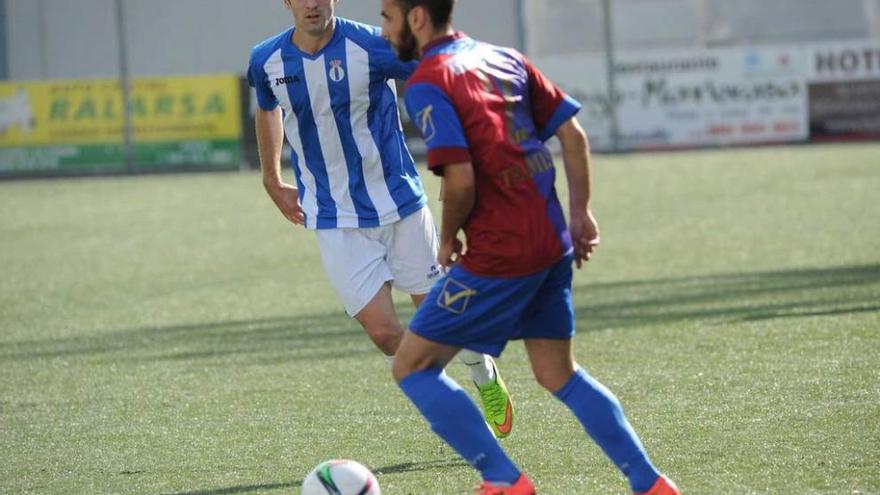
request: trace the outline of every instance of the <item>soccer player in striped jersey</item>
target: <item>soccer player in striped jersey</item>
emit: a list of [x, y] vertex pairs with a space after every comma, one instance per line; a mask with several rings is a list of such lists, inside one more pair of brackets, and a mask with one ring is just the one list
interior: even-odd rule
[[[294, 17], [294, 26], [254, 47], [248, 71], [249, 84], [255, 88], [258, 104], [256, 123], [264, 188], [288, 221], [315, 231], [325, 271], [347, 313], [359, 322], [373, 342], [391, 360], [404, 334], [392, 304], [391, 286], [408, 293], [417, 307], [443, 270], [438, 263], [436, 230], [416, 167], [405, 143], [399, 117], [394, 79], [407, 79], [416, 65], [399, 61], [378, 28], [334, 16], [338, 0], [283, 0]], [[470, 351], [460, 356], [480, 392], [487, 422], [498, 438], [509, 435], [513, 417], [512, 401], [491, 357]], [[285, 135], [292, 148], [291, 162], [297, 184], [284, 183], [281, 172], [281, 149]]]
[[[444, 178], [445, 194], [441, 224], [439, 261], [452, 268], [427, 296], [427, 303], [419, 306], [400, 345], [391, 373], [437, 434], [482, 474], [479, 495], [535, 495], [535, 488], [488, 432], [473, 425], [480, 412], [443, 369], [452, 357], [463, 348], [499, 356], [509, 340], [523, 339], [537, 381], [571, 410], [589, 434], [628, 479], [634, 493], [656, 495], [680, 495], [674, 484], [656, 470], [613, 394], [578, 365], [573, 356], [574, 316], [571, 294], [573, 264], [580, 268], [599, 243], [599, 228], [589, 208], [590, 194], [589, 148], [586, 136], [575, 117], [580, 107], [516, 51], [479, 42], [453, 30], [450, 21], [455, 0], [382, 0], [383, 32], [404, 60], [420, 58], [419, 66], [407, 82], [406, 106], [417, 122], [428, 147], [428, 167]], [[569, 191], [569, 223], [556, 194], [553, 159], [543, 142], [555, 135], [560, 139]], [[467, 250], [463, 252], [458, 236], [460, 229], [466, 233]]]

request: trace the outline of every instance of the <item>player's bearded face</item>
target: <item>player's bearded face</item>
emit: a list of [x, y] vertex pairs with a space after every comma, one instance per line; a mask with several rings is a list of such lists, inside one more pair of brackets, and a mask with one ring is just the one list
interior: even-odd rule
[[418, 55], [418, 48], [417, 43], [409, 24], [406, 20], [407, 16], [404, 16], [403, 24], [397, 40], [394, 44], [398, 54], [398, 58], [405, 62], [408, 62], [416, 59]]
[[408, 23], [408, 16], [409, 10], [405, 11], [397, 0], [383, 0], [382, 5], [382, 28], [383, 36], [395, 49], [399, 58], [403, 61], [407, 62], [415, 59], [417, 55], [417, 43]]

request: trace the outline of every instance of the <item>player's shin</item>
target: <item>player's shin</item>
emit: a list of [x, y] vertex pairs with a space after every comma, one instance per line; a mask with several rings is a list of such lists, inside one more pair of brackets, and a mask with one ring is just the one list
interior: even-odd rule
[[577, 368], [575, 372], [569, 380], [555, 395], [561, 401], [574, 413], [592, 439], [600, 446], [605, 453], [628, 478], [634, 492], [648, 491], [659, 477], [659, 472], [655, 469], [647, 455], [641, 442], [626, 418], [618, 400], [610, 391], [581, 368]]
[[520, 476], [520, 470], [505, 454], [483, 420], [479, 410], [462, 389], [439, 368], [429, 368], [424, 370], [413, 372], [400, 381], [400, 387], [426, 419], [435, 433], [439, 436], [475, 468], [480, 471], [483, 479], [492, 482], [514, 484]]

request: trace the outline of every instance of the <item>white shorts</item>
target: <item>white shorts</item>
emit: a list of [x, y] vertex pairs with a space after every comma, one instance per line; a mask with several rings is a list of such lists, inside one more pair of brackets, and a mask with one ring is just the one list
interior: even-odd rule
[[392, 224], [373, 228], [316, 229], [318, 245], [325, 271], [348, 315], [354, 317], [371, 301], [385, 282], [391, 281], [394, 288], [410, 294], [426, 294], [441, 274], [441, 268], [436, 259], [438, 247], [438, 236], [429, 207], [425, 207]]

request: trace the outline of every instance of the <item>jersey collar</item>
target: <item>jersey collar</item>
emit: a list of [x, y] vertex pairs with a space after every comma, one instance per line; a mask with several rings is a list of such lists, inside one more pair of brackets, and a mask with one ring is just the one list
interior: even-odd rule
[[286, 36], [286, 41], [285, 45], [287, 49], [305, 58], [313, 60], [317, 59], [340, 39], [342, 28], [338, 17], [334, 17], [334, 31], [331, 37], [323, 47], [313, 54], [302, 50], [293, 42], [292, 36], [296, 28], [295, 26], [291, 28]]
[[437, 38], [426, 44], [423, 50], [423, 59], [437, 54], [445, 47], [454, 42], [468, 37], [466, 34], [460, 31], [453, 32], [454, 33]]

